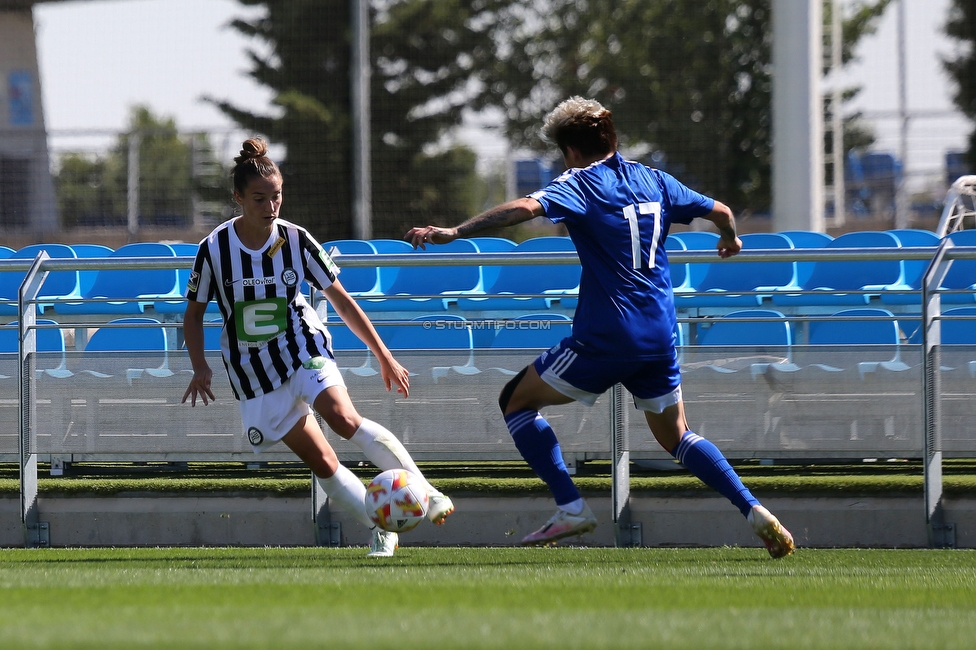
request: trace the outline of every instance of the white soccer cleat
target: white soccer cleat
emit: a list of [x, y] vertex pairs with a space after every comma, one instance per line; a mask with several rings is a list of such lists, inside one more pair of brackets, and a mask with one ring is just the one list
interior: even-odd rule
[[429, 501], [427, 517], [433, 523], [437, 525], [443, 524], [447, 517], [454, 512], [455, 508], [451, 499], [445, 495], [439, 492], [429, 492]]
[[366, 557], [392, 557], [395, 551], [398, 547], [398, 535], [394, 532], [388, 532], [377, 527], [372, 530], [372, 538], [370, 546], [370, 550]]
[[789, 531], [764, 507], [756, 504], [749, 513], [747, 519], [752, 526], [755, 533], [764, 543], [771, 557], [775, 559], [781, 558], [793, 553], [795, 546], [793, 538]]
[[597, 520], [588, 505], [584, 505], [582, 512], [578, 515], [573, 515], [561, 509], [551, 518], [547, 522], [543, 527], [523, 538], [521, 545], [546, 545], [554, 542], [559, 539], [571, 536], [581, 535], [588, 532], [592, 532], [597, 526]]

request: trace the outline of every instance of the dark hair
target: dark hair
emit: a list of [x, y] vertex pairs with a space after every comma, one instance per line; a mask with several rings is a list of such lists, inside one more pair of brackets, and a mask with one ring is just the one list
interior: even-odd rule
[[588, 156], [615, 152], [618, 142], [612, 118], [612, 113], [595, 100], [574, 96], [562, 102], [546, 116], [542, 132], [544, 137], [555, 144], [565, 153], [567, 146], [575, 147], [582, 154]]
[[239, 156], [234, 158], [235, 165], [231, 173], [234, 184], [234, 189], [239, 193], [243, 193], [250, 179], [257, 176], [265, 178], [281, 177], [281, 173], [277, 165], [266, 155], [268, 150], [267, 144], [262, 138], [253, 138], [244, 141]]

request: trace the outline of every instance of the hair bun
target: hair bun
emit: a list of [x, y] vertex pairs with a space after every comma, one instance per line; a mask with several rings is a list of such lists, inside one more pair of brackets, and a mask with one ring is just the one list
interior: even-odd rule
[[263, 139], [257, 138], [253, 138], [244, 141], [240, 155], [241, 159], [257, 158], [265, 156], [269, 150], [266, 143]]

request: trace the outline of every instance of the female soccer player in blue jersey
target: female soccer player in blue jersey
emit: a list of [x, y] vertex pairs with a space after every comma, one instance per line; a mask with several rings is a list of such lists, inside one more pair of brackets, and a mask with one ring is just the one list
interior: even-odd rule
[[720, 234], [716, 250], [722, 259], [736, 254], [742, 249], [730, 208], [688, 188], [668, 174], [622, 158], [617, 151], [617, 138], [610, 111], [595, 101], [573, 96], [559, 105], [544, 119], [543, 136], [560, 147], [567, 170], [542, 190], [495, 207], [453, 228], [431, 226], [412, 228], [404, 238], [415, 247], [443, 243], [486, 229], [514, 225], [542, 215], [567, 227], [583, 267], [572, 334], [519, 373], [503, 389], [498, 401], [517, 448], [531, 467], [550, 487], [559, 510], [543, 527], [525, 537], [522, 544], [537, 545], [594, 530], [598, 522], [574, 484], [564, 464], [555, 434], [539, 411], [544, 407], [577, 401], [590, 405], [618, 381], [633, 394], [636, 407], [642, 410], [656, 440], [698, 478], [733, 502], [747, 519], [775, 559], [790, 554], [795, 546], [791, 535], [748, 490], [716, 446], [689, 430], [684, 412], [675, 344], [676, 317], [668, 263], [664, 242], [672, 223], [688, 224], [698, 216], [714, 223]]
[[[382, 425], [362, 417], [354, 407], [333, 356], [330, 334], [299, 289], [305, 280], [321, 289], [339, 316], [376, 356], [387, 390], [395, 386], [406, 397], [409, 391], [408, 373], [393, 357], [364, 313], [341, 285], [338, 266], [304, 228], [278, 218], [282, 200], [282, 176], [262, 140], [245, 140], [233, 171], [235, 198], [243, 214], [217, 226], [200, 244], [186, 291], [188, 302], [184, 319], [185, 340], [194, 373], [182, 400], [195, 406], [198, 398], [206, 405], [214, 396], [211, 386], [212, 372], [204, 354], [203, 321], [209, 299], [216, 299], [224, 320], [221, 341], [223, 362], [241, 411], [244, 430], [255, 453], [282, 441], [321, 479], [328, 495], [373, 532], [369, 556], [392, 556], [398, 543], [397, 533], [384, 531], [373, 525], [365, 511], [365, 485], [340, 463], [312, 414], [312, 406], [338, 435], [355, 443], [379, 469], [406, 469], [424, 477], [399, 440]], [[429, 519], [439, 525], [455, 509], [450, 499], [425, 482], [430, 496]]]

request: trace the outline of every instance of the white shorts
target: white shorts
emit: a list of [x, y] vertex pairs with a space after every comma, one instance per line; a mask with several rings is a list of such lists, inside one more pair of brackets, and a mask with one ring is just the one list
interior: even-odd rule
[[335, 361], [322, 357], [317, 357], [307, 362], [275, 390], [252, 399], [239, 401], [244, 433], [256, 454], [277, 443], [305, 416], [313, 412], [311, 405], [322, 391], [333, 386], [346, 386]]

